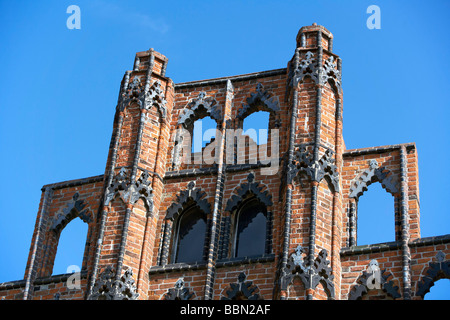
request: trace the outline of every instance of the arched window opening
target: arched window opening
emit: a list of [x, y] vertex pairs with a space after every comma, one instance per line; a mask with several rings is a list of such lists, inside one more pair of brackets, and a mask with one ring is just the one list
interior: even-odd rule
[[426, 294], [425, 293], [424, 300], [450, 300], [450, 279], [442, 279], [440, 280], [435, 282], [435, 284], [430, 288], [430, 292]]
[[359, 198], [357, 206], [357, 245], [363, 245], [394, 241], [395, 241], [395, 212], [394, 197], [381, 187], [383, 186], [379, 183], [374, 183], [369, 186], [367, 191], [361, 196]]
[[53, 275], [60, 274], [70, 273], [74, 270], [69, 266], [77, 266], [80, 271], [82, 266], [86, 242], [88, 230], [88, 224], [77, 218], [75, 218], [61, 231], [60, 235], [55, 259], [53, 269]]
[[270, 113], [265, 111], [258, 111], [251, 114], [244, 119], [243, 124], [243, 134], [249, 136], [251, 140], [252, 140], [258, 145], [267, 144], [269, 131], [269, 121]]
[[217, 124], [212, 118], [207, 116], [207, 117], [197, 120], [193, 124], [191, 153], [195, 153], [202, 152], [202, 149], [208, 144], [214, 140], [216, 136], [216, 132]]
[[265, 253], [266, 247], [267, 219], [267, 210], [264, 205], [256, 201], [248, 201], [237, 213], [235, 231], [234, 257], [239, 257], [261, 255]]
[[176, 225], [176, 231], [173, 243], [173, 263], [178, 263], [182, 262], [189, 263], [203, 260], [206, 230], [207, 224], [205, 215], [202, 211], [195, 207], [188, 209], [180, 215]]

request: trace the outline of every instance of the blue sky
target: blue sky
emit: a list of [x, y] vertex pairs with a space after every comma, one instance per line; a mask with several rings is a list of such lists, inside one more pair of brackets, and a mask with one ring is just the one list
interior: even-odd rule
[[[120, 82], [125, 71], [132, 69], [135, 53], [153, 48], [169, 58], [167, 74], [175, 83], [284, 68], [294, 53], [296, 36], [300, 27], [316, 22], [328, 28], [334, 35], [334, 52], [343, 59], [344, 121], [344, 138], [348, 149], [413, 142], [418, 146], [422, 237], [450, 234], [450, 221], [447, 200], [447, 184], [450, 174], [444, 165], [449, 156], [450, 127], [447, 123], [450, 112], [450, 104], [447, 99], [450, 46], [448, 41], [450, 2], [446, 1], [263, 1], [80, 1], [48, 1], [0, 1], [0, 71], [0, 139], [2, 176], [0, 210], [0, 239], [3, 262], [0, 266], [0, 282], [23, 278], [41, 193], [40, 189], [45, 184], [97, 175], [104, 173]], [[70, 30], [66, 27], [67, 7], [74, 4], [81, 8], [81, 30]], [[367, 7], [374, 4], [381, 8], [381, 30], [370, 30], [366, 27]], [[383, 241], [393, 241], [387, 232]]]

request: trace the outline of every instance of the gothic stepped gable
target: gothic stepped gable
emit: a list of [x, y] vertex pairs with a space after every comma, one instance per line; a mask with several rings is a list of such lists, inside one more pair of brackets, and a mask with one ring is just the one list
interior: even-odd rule
[[[168, 58], [152, 49], [136, 53], [132, 70], [125, 72], [120, 87], [117, 105], [110, 108], [115, 114], [105, 173], [98, 176], [44, 185], [23, 280], [0, 283], [0, 299], [45, 300], [59, 299], [114, 300], [229, 300], [422, 299], [437, 280], [450, 277], [450, 235], [420, 238], [420, 207], [417, 150], [414, 143], [346, 150], [343, 135], [343, 73], [341, 59], [333, 50], [333, 34], [324, 27], [314, 24], [299, 29], [290, 61], [280, 61], [281, 69], [175, 84], [166, 74]], [[395, 231], [395, 241], [358, 246], [358, 203], [373, 183], [379, 183], [394, 200], [395, 225], [385, 225]], [[79, 273], [54, 275], [53, 267], [61, 233], [76, 218], [89, 226]], [[258, 143], [247, 133], [241, 131], [247, 118], [258, 112], [267, 113], [268, 142]], [[196, 121], [210, 117], [217, 134], [201, 150], [191, 154]]]

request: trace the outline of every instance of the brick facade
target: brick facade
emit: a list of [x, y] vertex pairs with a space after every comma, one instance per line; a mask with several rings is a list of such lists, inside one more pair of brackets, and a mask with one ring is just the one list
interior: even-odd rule
[[[133, 70], [125, 73], [120, 89], [106, 169], [103, 175], [44, 186], [25, 272], [24, 279], [0, 284], [0, 298], [5, 299], [45, 300], [52, 299], [138, 299], [147, 300], [176, 299], [210, 300], [229, 299], [337, 299], [421, 299], [437, 279], [450, 278], [450, 235], [420, 238], [420, 206], [417, 151], [414, 143], [350, 150], [346, 150], [342, 132], [343, 94], [341, 84], [341, 60], [332, 50], [333, 36], [326, 28], [315, 25], [300, 28], [294, 53], [286, 68], [236, 76], [175, 84], [165, 75], [168, 59], [152, 49], [136, 54]], [[372, 183], [380, 183], [395, 199], [395, 242], [356, 246], [358, 200]], [[59, 236], [66, 225], [78, 217], [89, 225], [81, 274], [52, 275]], [[234, 256], [237, 218], [242, 207], [250, 201], [264, 207], [265, 221], [264, 252], [255, 256]], [[206, 224], [202, 250], [203, 258], [191, 263], [175, 262], [174, 253], [181, 218], [191, 207], [200, 212]], [[256, 111], [269, 112], [269, 136], [267, 144], [258, 145], [250, 139], [241, 149], [227, 135], [230, 129], [241, 129], [245, 118]], [[191, 147], [180, 131], [192, 132], [194, 121], [209, 116], [217, 123], [218, 137], [192, 157], [183, 151]], [[190, 161], [204, 154], [215, 161]], [[69, 280], [78, 276], [79, 284], [75, 289]]]

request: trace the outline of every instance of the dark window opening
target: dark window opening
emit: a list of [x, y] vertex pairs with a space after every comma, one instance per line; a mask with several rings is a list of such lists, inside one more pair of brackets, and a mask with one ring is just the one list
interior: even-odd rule
[[237, 214], [236, 232], [235, 239], [235, 257], [240, 257], [257, 255], [261, 255], [265, 253], [266, 241], [267, 217], [266, 206], [259, 204], [249, 203], [239, 210]]
[[175, 246], [175, 253], [173, 259], [174, 263], [185, 262], [194, 262], [203, 260], [204, 244], [205, 240], [206, 228], [207, 225], [205, 216], [202, 211], [201, 211], [196, 208], [191, 208], [182, 214], [179, 219], [177, 225], [177, 230], [174, 244]]

